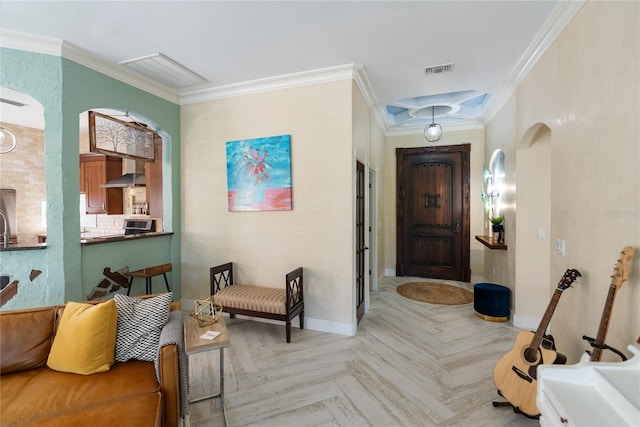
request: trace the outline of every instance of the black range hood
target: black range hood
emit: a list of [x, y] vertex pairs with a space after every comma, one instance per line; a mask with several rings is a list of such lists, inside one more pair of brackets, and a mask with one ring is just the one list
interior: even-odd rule
[[141, 186], [146, 186], [146, 181], [145, 174], [137, 173], [127, 173], [123, 175], [100, 186], [102, 188], [125, 188]]

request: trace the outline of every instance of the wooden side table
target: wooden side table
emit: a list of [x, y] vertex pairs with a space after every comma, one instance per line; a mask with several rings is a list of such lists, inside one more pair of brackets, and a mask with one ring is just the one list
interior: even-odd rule
[[[224, 348], [230, 347], [230, 339], [225, 324], [223, 315], [217, 322], [206, 326], [200, 327], [197, 320], [186, 314], [183, 322], [184, 326], [185, 348], [187, 356], [187, 361], [191, 354], [220, 350], [220, 364], [219, 368], [220, 380], [220, 393], [204, 396], [189, 400], [189, 404], [212, 398], [220, 398], [225, 424], [227, 426], [227, 417], [224, 402]], [[199, 337], [208, 331], [221, 332], [214, 340], [206, 340]]]
[[137, 277], [145, 279], [146, 289], [146, 295], [152, 294], [152, 278], [162, 274], [164, 278], [165, 283], [167, 290], [167, 292], [171, 292], [167, 278], [165, 273], [172, 271], [172, 263], [167, 263], [165, 264], [148, 267], [138, 270], [130, 272], [125, 272], [123, 276], [129, 277], [129, 286], [127, 291], [127, 295], [129, 295], [132, 287], [133, 279]]

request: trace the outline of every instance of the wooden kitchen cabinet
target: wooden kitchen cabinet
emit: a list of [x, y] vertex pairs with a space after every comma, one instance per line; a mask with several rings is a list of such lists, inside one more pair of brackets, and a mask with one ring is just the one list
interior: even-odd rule
[[85, 186], [85, 169], [84, 165], [82, 161], [82, 156], [81, 154], [80, 169], [80, 193], [86, 193]]
[[92, 153], [80, 154], [80, 191], [86, 194], [87, 207], [86, 214], [123, 214], [123, 197], [122, 188], [101, 188], [102, 185], [122, 175], [122, 158], [107, 156], [100, 154]]
[[148, 215], [152, 218], [157, 218], [159, 219], [163, 217], [163, 194], [162, 171], [162, 144], [158, 144], [157, 147], [156, 162], [145, 162], [145, 169], [146, 191], [146, 198], [148, 205]]

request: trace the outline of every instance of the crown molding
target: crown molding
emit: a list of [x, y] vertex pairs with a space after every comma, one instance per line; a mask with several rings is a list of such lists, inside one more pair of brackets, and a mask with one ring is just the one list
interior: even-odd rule
[[528, 48], [521, 57], [507, 79], [505, 83], [491, 101], [482, 119], [484, 124], [488, 123], [502, 107], [528, 73], [578, 12], [584, 5], [586, 0], [576, 0], [574, 1], [560, 0], [556, 6], [540, 31]]
[[202, 86], [177, 92], [153, 81], [123, 66], [111, 63], [77, 46], [62, 40], [7, 30], [0, 30], [0, 46], [25, 51], [62, 57], [127, 84], [155, 95], [172, 102], [182, 105], [277, 90], [350, 79], [355, 81], [381, 129], [385, 132], [387, 127], [379, 105], [363, 67], [359, 65], [349, 64], [260, 79], [222, 86]]
[[389, 129], [383, 114], [383, 109], [380, 105], [368, 79], [368, 77], [363, 66], [358, 66], [354, 74], [353, 78], [374, 117], [375, 121], [384, 135]]
[[[7, 30], [0, 30], [0, 46], [20, 50], [63, 57], [98, 72], [169, 101], [182, 105], [257, 93], [329, 82], [350, 79], [355, 81], [381, 130], [387, 136], [421, 133], [422, 127], [400, 128], [389, 128], [385, 118], [384, 108], [380, 106], [363, 67], [359, 65], [349, 64], [255, 80], [217, 87], [209, 86], [193, 87], [177, 91], [155, 82], [142, 75], [123, 66], [114, 64], [70, 43], [57, 39]], [[584, 4], [585, 0], [560, 1], [554, 9], [542, 29], [515, 66], [505, 84], [498, 90], [479, 123], [473, 122], [457, 125], [447, 125], [447, 129], [456, 130], [480, 129], [491, 120], [512, 94], [522, 80]]]
[[62, 40], [14, 31], [10, 30], [0, 29], [0, 47], [31, 52], [41, 54], [56, 56], [61, 56], [62, 50]]
[[145, 77], [138, 73], [118, 64], [114, 64], [103, 59], [98, 56], [63, 40], [62, 47], [62, 56], [66, 59], [70, 60], [100, 73], [144, 91], [157, 96], [166, 100], [177, 104], [179, 101], [179, 95], [174, 91]]
[[234, 84], [219, 86], [208, 86], [195, 89], [187, 89], [180, 92], [180, 104], [184, 105], [246, 95], [303, 86], [349, 79], [353, 79], [357, 66], [353, 64], [348, 64], [337, 66], [290, 74], [253, 80]]
[[0, 30], [0, 46], [8, 48], [42, 54], [57, 56], [70, 60], [112, 78], [174, 103], [178, 103], [179, 98], [176, 92], [162, 85], [156, 83], [139, 74], [120, 65], [115, 65], [81, 48], [63, 40], [7, 30]]

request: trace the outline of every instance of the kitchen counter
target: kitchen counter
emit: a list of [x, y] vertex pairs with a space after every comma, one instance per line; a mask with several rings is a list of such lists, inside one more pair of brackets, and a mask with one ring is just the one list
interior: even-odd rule
[[172, 235], [174, 232], [151, 232], [147, 233], [138, 234], [122, 235], [124, 234], [114, 235], [100, 236], [88, 238], [82, 238], [80, 242], [82, 246], [97, 244], [114, 242], [127, 241], [136, 239], [151, 238], [161, 236]]
[[[132, 240], [137, 239], [151, 238], [160, 236], [173, 235], [173, 232], [152, 232], [148, 233], [127, 235], [114, 235], [86, 238], [82, 238], [80, 242], [82, 246], [97, 244]], [[47, 249], [47, 243], [34, 243], [32, 244], [15, 244], [11, 245], [6, 248], [0, 246], [0, 252], [35, 250]]]
[[46, 243], [39, 243], [35, 244], [16, 244], [10, 245], [7, 247], [0, 246], [0, 252], [10, 251], [14, 251], [37, 250], [44, 249], [47, 247]]

